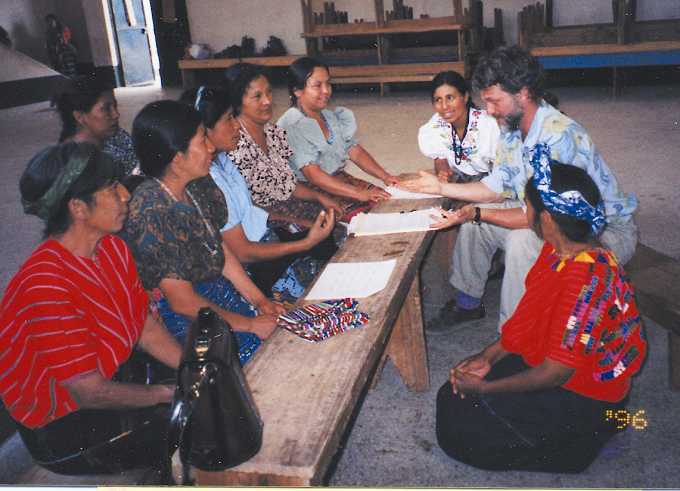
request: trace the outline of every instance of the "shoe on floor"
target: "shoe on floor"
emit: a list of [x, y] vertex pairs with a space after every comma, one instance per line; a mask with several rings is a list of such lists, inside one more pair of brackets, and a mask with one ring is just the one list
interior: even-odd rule
[[478, 307], [471, 309], [465, 309], [459, 306], [453, 298], [445, 304], [440, 310], [438, 316], [427, 323], [426, 331], [432, 333], [439, 333], [451, 330], [459, 324], [466, 321], [485, 318], [485, 310], [482, 302]]

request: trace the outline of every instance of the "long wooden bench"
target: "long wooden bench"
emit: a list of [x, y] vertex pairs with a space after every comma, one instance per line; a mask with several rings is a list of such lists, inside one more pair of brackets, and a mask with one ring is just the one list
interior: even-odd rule
[[195, 81], [195, 72], [201, 70], [208, 70], [225, 69], [234, 64], [241, 62], [245, 62], [267, 66], [290, 66], [295, 60], [305, 55], [289, 55], [285, 56], [259, 57], [228, 58], [193, 60], [181, 60], [177, 63], [182, 74], [183, 86], [194, 85]]
[[[264, 439], [262, 449], [253, 459], [235, 468], [219, 472], [196, 471], [196, 484], [212, 486], [310, 486], [323, 484], [325, 475], [353, 414], [358, 408], [362, 395], [381, 368], [384, 352], [392, 359], [409, 390], [429, 391], [429, 375], [423, 328], [418, 275], [419, 265], [435, 232], [414, 233], [348, 238], [331, 262], [360, 262], [396, 259], [396, 266], [386, 288], [381, 292], [360, 300], [359, 309], [371, 316], [367, 324], [318, 343], [311, 343], [284, 330], [279, 330], [272, 334], [245, 367], [245, 373], [264, 423]], [[421, 209], [440, 204], [441, 200], [387, 200], [377, 204], [373, 213]]]

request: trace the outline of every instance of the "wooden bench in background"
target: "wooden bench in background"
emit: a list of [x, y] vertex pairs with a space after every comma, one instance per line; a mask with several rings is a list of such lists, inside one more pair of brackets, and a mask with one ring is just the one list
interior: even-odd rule
[[179, 60], [178, 65], [182, 73], [183, 86], [195, 85], [195, 72], [202, 70], [223, 70], [234, 64], [241, 62], [245, 62], [267, 66], [287, 67], [297, 59], [305, 55], [289, 55], [285, 56], [259, 57], [233, 58], [228, 58], [193, 60]]
[[526, 7], [518, 15], [518, 44], [537, 56], [546, 69], [567, 69], [612, 67], [614, 95], [618, 95], [620, 89], [619, 68], [634, 66], [673, 65], [680, 64], [680, 19], [670, 19], [643, 21], [636, 21], [636, 0], [612, 0], [613, 23], [607, 23], [567, 26], [553, 26], [553, 0], [546, 0], [545, 4], [538, 3]]

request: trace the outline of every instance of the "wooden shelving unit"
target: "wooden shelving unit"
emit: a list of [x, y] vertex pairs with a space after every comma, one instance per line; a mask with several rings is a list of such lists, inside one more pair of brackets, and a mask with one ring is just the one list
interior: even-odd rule
[[613, 67], [614, 96], [619, 94], [619, 70], [629, 66], [676, 65], [680, 63], [680, 20], [670, 19], [643, 21], [636, 21], [636, 0], [611, 0], [613, 22], [606, 23], [566, 26], [553, 26], [553, 0], [546, 0], [545, 5], [539, 2], [524, 8], [518, 15], [518, 44], [530, 50], [532, 54], [538, 57], [546, 68], [592, 68]]
[[[332, 4], [325, 3], [324, 16], [314, 12], [311, 0], [301, 0], [303, 23], [302, 37], [306, 40], [307, 55], [325, 61], [329, 66], [333, 81], [337, 83], [380, 83], [381, 96], [389, 92], [389, 82], [430, 81], [439, 71], [453, 70], [468, 76], [470, 57], [476, 54], [480, 48], [479, 35], [482, 23], [482, 2], [478, 0], [469, 0], [470, 8], [463, 11], [462, 0], [452, 0], [452, 16], [413, 19], [401, 18], [400, 11], [405, 10], [403, 0], [392, 0], [394, 11], [386, 13], [383, 0], [373, 0], [375, 21], [346, 23], [336, 23], [335, 19], [347, 19], [347, 14], [336, 15]], [[416, 36], [436, 32], [439, 39], [445, 39], [440, 46], [418, 46], [404, 47], [399, 45], [399, 37]], [[352, 48], [352, 41], [366, 40], [364, 47]], [[329, 44], [336, 45], [350, 45], [349, 49], [328, 49]], [[325, 23], [315, 23], [320, 17], [324, 17]]]

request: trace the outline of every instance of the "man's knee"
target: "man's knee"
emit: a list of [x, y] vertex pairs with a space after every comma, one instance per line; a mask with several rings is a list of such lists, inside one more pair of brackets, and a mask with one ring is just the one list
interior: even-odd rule
[[505, 244], [506, 260], [506, 265], [516, 260], [531, 260], [535, 261], [539, 254], [544, 242], [538, 238], [533, 231], [526, 229], [519, 229], [513, 230], [508, 234]]
[[626, 264], [631, 258], [635, 252], [637, 246], [638, 238], [637, 230], [633, 223], [629, 225], [617, 228], [608, 226], [603, 233], [601, 239], [612, 251], [622, 266]]

